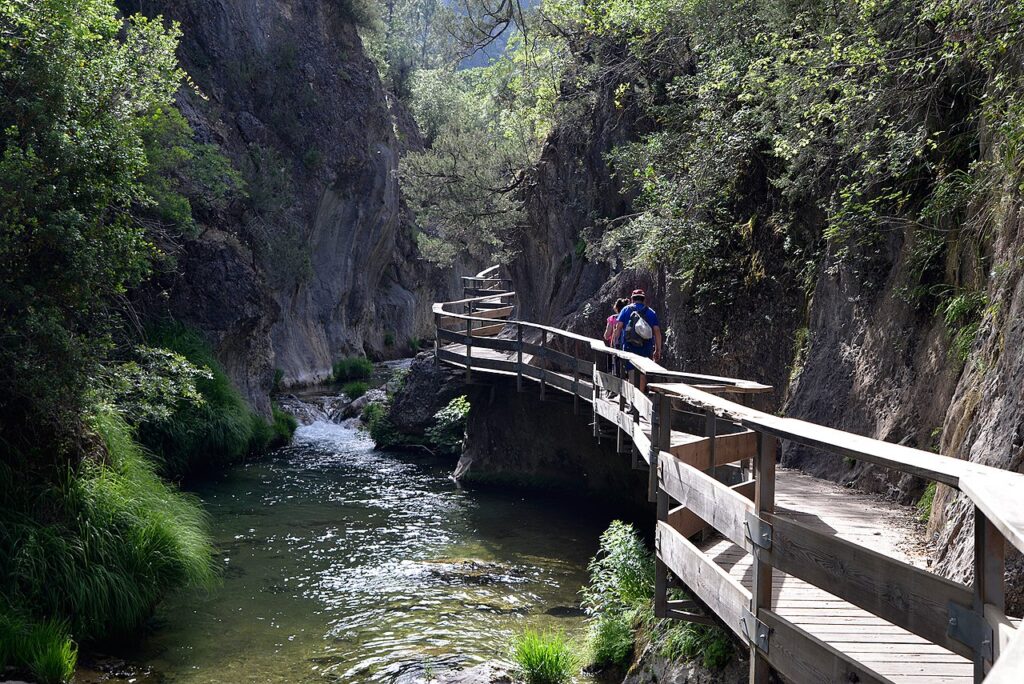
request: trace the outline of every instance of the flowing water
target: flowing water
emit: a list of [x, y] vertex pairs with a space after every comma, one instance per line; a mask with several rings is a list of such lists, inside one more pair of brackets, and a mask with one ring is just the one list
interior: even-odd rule
[[586, 580], [585, 566], [607, 521], [601, 514], [533, 494], [460, 490], [446, 477], [451, 465], [377, 452], [362, 432], [321, 421], [298, 429], [294, 444], [261, 461], [236, 468], [196, 492], [209, 511], [224, 573], [222, 585], [205, 595], [182, 595], [163, 604], [142, 657], [170, 683], [194, 684], [248, 682], [415, 682], [457, 667], [502, 658], [511, 634], [527, 626], [563, 631], [581, 640], [585, 626], [578, 607], [578, 590]]

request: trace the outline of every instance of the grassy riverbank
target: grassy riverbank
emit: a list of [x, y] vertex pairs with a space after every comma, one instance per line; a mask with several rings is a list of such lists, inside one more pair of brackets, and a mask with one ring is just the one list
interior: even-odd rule
[[75, 467], [55, 476], [52, 481], [25, 479], [7, 464], [0, 467], [0, 565], [7, 570], [0, 576], [0, 663], [23, 670], [43, 682], [62, 682], [74, 669], [77, 645], [132, 636], [165, 593], [186, 587], [210, 586], [216, 579], [205, 515], [196, 501], [160, 479], [122, 416], [110, 406], [99, 406], [87, 420], [89, 434], [95, 439], [95, 452]]

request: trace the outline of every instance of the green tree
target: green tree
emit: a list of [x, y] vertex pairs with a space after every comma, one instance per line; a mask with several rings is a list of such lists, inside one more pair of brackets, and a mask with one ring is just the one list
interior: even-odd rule
[[524, 219], [521, 186], [529, 168], [538, 160], [544, 142], [556, 120], [559, 89], [566, 55], [563, 41], [557, 38], [516, 34], [507, 53], [487, 67], [459, 70], [444, 68], [418, 71], [413, 81], [412, 110], [427, 141], [427, 150], [405, 156], [401, 170], [405, 193], [424, 230], [418, 242], [425, 257], [436, 263], [449, 264], [462, 252], [481, 260], [507, 260], [516, 234]]
[[73, 449], [80, 434], [87, 391], [112, 343], [116, 301], [145, 276], [154, 250], [141, 224], [132, 218], [132, 206], [149, 201], [142, 181], [147, 167], [143, 133], [154, 112], [169, 105], [182, 76], [174, 56], [179, 30], [138, 16], [123, 22], [109, 0], [0, 0], [0, 333], [0, 436], [5, 452], [33, 453], [50, 460]]

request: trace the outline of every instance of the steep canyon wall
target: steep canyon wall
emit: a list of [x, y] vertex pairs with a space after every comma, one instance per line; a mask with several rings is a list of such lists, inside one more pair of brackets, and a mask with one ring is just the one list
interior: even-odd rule
[[[725, 306], [697, 306], [690, 290], [662, 273], [624, 269], [615, 257], [589, 258], [575, 247], [581, 239], [600, 238], [602, 220], [626, 215], [633, 210], [604, 161], [614, 146], [641, 133], [646, 123], [615, 106], [606, 91], [581, 114], [559, 127], [547, 144], [526, 196], [530, 215], [518, 259], [512, 264], [522, 316], [598, 337], [612, 301], [635, 287], [645, 287], [667, 330], [666, 364], [677, 369], [742, 377], [774, 385], [775, 394], [758, 407], [861, 434], [1016, 471], [1024, 469], [1024, 251], [1019, 190], [1008, 186], [994, 196], [981, 198], [996, 218], [983, 249], [992, 273], [976, 272], [989, 304], [965, 361], [953, 350], [953, 333], [937, 310], [911, 303], [904, 294], [914, 250], [912, 231], [893, 225], [870, 253], [839, 258], [829, 250], [822, 254], [809, 284], [783, 267], [783, 240], [764, 225], [753, 226], [748, 247], [763, 269], [739, 277], [734, 301]], [[919, 479], [791, 444], [783, 444], [783, 464], [882, 494], [908, 504], [920, 499], [926, 484]], [[972, 543], [971, 511], [962, 499], [940, 486], [931, 513], [929, 530], [940, 571], [968, 580]], [[1021, 561], [1010, 558], [1011, 606], [1023, 610]], [[953, 250], [946, 266], [950, 269], [978, 268]], [[809, 209], [803, 220], [809, 230], [821, 230], [823, 218]]]
[[257, 406], [263, 407], [276, 368], [285, 386], [315, 383], [329, 377], [332, 362], [342, 355], [366, 353], [381, 358], [398, 356], [432, 331], [428, 302], [455, 286], [454, 280], [419, 260], [411, 221], [403, 205], [395, 172], [403, 148], [419, 146], [419, 136], [408, 114], [387, 94], [370, 59], [365, 55], [349, 3], [326, 0], [263, 2], [255, 0], [189, 0], [171, 5], [140, 0], [121, 4], [124, 10], [163, 15], [182, 24], [181, 60], [196, 88], [182, 88], [178, 106], [192, 125], [200, 142], [215, 144], [245, 177], [247, 198], [215, 221], [205, 221], [200, 236], [184, 245], [174, 273], [164, 275], [160, 283], [170, 315], [204, 331], [233, 378]]

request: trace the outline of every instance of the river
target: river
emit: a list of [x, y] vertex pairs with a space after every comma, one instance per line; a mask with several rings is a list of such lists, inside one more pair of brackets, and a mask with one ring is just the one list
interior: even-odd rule
[[298, 429], [293, 444], [259, 461], [239, 466], [194, 491], [209, 511], [224, 581], [215, 591], [177, 596], [161, 605], [141, 657], [169, 683], [196, 684], [242, 682], [413, 682], [459, 667], [502, 658], [510, 635], [526, 626], [563, 631], [581, 641], [586, 628], [578, 607], [578, 590], [586, 580], [586, 565], [608, 520], [601, 513], [550, 496], [489, 490], [459, 490], [447, 476], [451, 463], [379, 452], [363, 432], [332, 423], [318, 422]]

